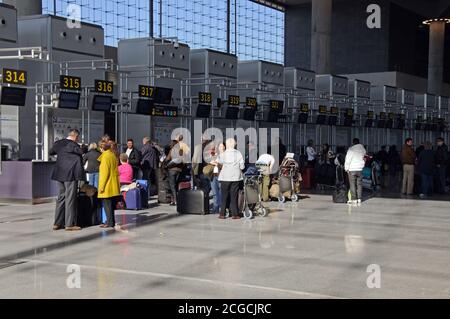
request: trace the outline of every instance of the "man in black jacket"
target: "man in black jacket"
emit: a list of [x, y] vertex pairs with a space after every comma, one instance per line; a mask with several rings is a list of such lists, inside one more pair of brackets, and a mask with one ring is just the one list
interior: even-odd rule
[[128, 156], [128, 163], [132, 166], [133, 170], [133, 179], [138, 179], [139, 177], [139, 173], [141, 161], [141, 155], [140, 151], [135, 148], [133, 139], [128, 139], [127, 142], [127, 148], [125, 152]]
[[156, 147], [152, 145], [149, 137], [143, 137], [143, 146], [141, 150], [141, 156], [142, 154], [141, 163], [141, 167], [143, 174], [143, 179], [149, 181], [150, 188], [153, 185], [157, 185], [156, 175], [156, 171], [159, 166], [159, 159], [160, 155]]
[[56, 205], [55, 214], [55, 222], [53, 228], [55, 230], [64, 228], [68, 231], [74, 231], [82, 229], [76, 225], [78, 181], [85, 181], [85, 173], [82, 162], [82, 150], [77, 143], [79, 135], [79, 131], [75, 129], [71, 130], [67, 138], [56, 142], [50, 151], [50, 155], [57, 155], [57, 159], [51, 179], [57, 181], [59, 189], [59, 193]]
[[448, 148], [446, 144], [444, 142], [444, 138], [440, 137], [436, 139], [437, 145], [437, 147], [435, 153], [436, 175], [439, 187], [437, 191], [440, 193], [445, 193], [446, 191], [446, 167], [448, 159]]

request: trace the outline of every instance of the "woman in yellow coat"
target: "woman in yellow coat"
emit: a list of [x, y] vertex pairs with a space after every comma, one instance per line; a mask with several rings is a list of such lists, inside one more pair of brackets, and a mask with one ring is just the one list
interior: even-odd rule
[[120, 185], [118, 169], [118, 162], [116, 156], [112, 151], [110, 142], [101, 142], [101, 147], [102, 153], [97, 160], [100, 162], [99, 173], [98, 194], [98, 198], [103, 200], [103, 206], [104, 206], [107, 219], [107, 223], [99, 226], [103, 228], [115, 227], [114, 204], [116, 197], [120, 196]]

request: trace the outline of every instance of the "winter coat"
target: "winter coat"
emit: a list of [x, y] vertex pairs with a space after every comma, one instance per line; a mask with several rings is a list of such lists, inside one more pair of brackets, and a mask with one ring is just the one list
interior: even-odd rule
[[363, 145], [361, 144], [357, 144], [349, 148], [346, 155], [345, 162], [345, 171], [355, 172], [362, 171], [365, 165], [365, 161], [364, 158], [366, 155], [366, 151]]
[[100, 163], [99, 174], [98, 194], [98, 198], [111, 198], [120, 195], [120, 183], [119, 178], [118, 163], [115, 154], [110, 150], [106, 150], [108, 151], [103, 152], [98, 159]]

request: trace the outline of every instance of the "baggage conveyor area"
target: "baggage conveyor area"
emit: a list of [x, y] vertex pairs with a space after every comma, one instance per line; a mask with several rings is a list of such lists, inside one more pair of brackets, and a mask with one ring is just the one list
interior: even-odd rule
[[[0, 298], [249, 298], [449, 298], [450, 260], [450, 220], [447, 201], [385, 198], [374, 197], [365, 201], [360, 207], [333, 204], [330, 195], [303, 195], [299, 202], [271, 203], [266, 204], [271, 210], [267, 218], [257, 217], [251, 220], [219, 220], [216, 215], [178, 215], [174, 206], [151, 204], [149, 209], [141, 211], [116, 211], [116, 218], [126, 226], [124, 231], [103, 230], [97, 227], [86, 228], [79, 232], [51, 231], [55, 204], [25, 205], [0, 204]], [[69, 289], [74, 269], [79, 269], [80, 288]], [[378, 270], [380, 277], [373, 281]]]

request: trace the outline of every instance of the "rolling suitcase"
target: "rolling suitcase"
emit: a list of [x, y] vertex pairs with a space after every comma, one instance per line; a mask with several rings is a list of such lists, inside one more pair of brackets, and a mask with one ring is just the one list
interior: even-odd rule
[[87, 227], [92, 226], [100, 224], [99, 223], [97, 215], [96, 202], [93, 198], [89, 197], [84, 193], [79, 193], [77, 200], [77, 215], [76, 219], [77, 223], [77, 226], [83, 227]]
[[310, 167], [306, 167], [304, 171], [303, 173], [302, 171], [302, 180], [303, 178], [302, 184], [302, 188], [306, 189], [310, 189], [313, 187], [313, 183], [314, 169]]
[[177, 205], [177, 212], [180, 214], [195, 214], [202, 215], [209, 214], [209, 200], [205, 194], [203, 190], [197, 189], [183, 189], [178, 192]]
[[135, 189], [130, 189], [126, 194], [125, 203], [126, 209], [131, 210], [140, 210], [145, 207], [143, 207], [143, 201], [142, 197], [145, 196], [145, 190], [142, 189], [144, 188], [133, 188]]

